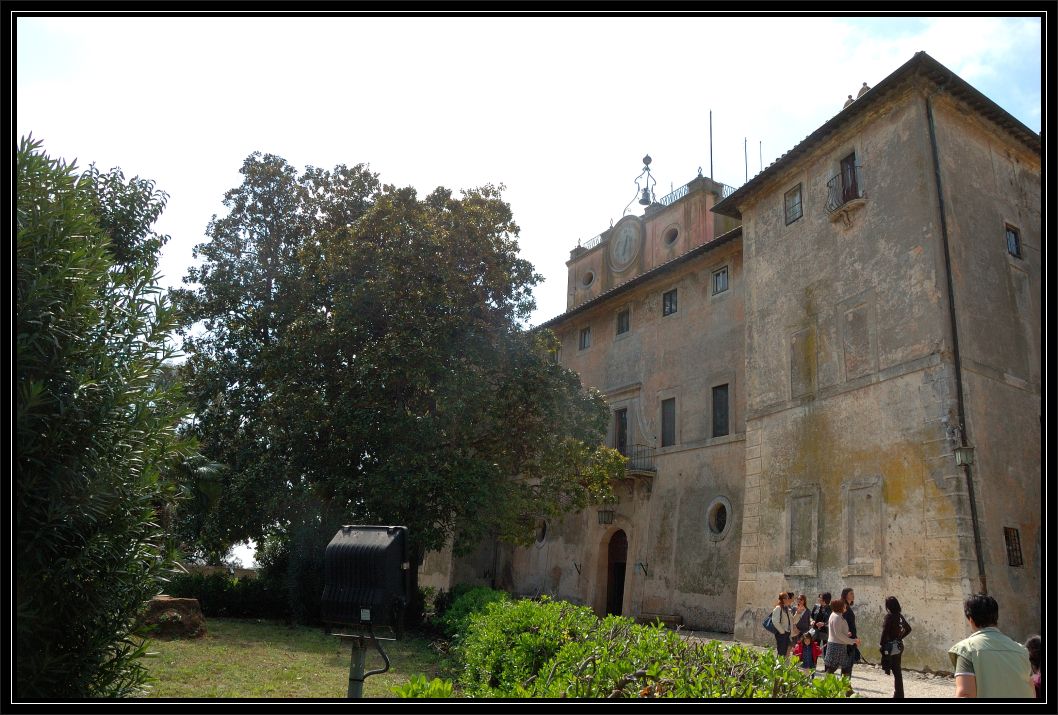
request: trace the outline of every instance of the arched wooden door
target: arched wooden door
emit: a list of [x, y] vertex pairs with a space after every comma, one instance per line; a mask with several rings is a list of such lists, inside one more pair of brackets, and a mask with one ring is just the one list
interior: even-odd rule
[[614, 533], [609, 542], [607, 553], [607, 585], [606, 614], [622, 615], [622, 610], [627, 553], [627, 538], [624, 530], [619, 530]]

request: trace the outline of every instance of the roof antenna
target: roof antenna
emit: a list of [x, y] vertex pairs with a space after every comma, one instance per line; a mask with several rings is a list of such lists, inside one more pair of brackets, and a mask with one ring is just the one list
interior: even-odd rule
[[[651, 185], [656, 184], [656, 180], [651, 176], [650, 164], [652, 160], [650, 156], [646, 155], [643, 159], [644, 169], [635, 181], [637, 188], [636, 194], [626, 207], [623, 212], [622, 216], [628, 213], [629, 209], [638, 195], [640, 205], [649, 206], [654, 200], [654, 196]], [[643, 187], [640, 189], [640, 180], [643, 180]]]

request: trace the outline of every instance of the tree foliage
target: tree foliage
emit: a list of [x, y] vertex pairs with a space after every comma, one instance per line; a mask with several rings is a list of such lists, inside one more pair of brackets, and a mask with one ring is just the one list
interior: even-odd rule
[[190, 272], [177, 298], [187, 321], [202, 331], [186, 330], [187, 378], [197, 406], [196, 432], [208, 458], [226, 465], [218, 503], [201, 531], [232, 542], [313, 527], [328, 539], [340, 523], [407, 524], [415, 553], [439, 548], [454, 535], [458, 551], [494, 534], [523, 543], [529, 537], [532, 517], [566, 512], [607, 497], [622, 460], [613, 451], [597, 447], [605, 430], [607, 410], [600, 396], [581, 388], [577, 375], [553, 361], [554, 336], [521, 328], [533, 308], [532, 288], [540, 278], [517, 254], [518, 229], [498, 187], [486, 186], [456, 195], [441, 187], [421, 199], [414, 189], [385, 186], [363, 164], [326, 171], [311, 167], [300, 175], [279, 156], [255, 154], [244, 161], [242, 184], [225, 195], [226, 216], [210, 221], [207, 241], [195, 250], [202, 264]]
[[16, 383], [17, 399], [16, 520], [17, 696], [25, 699], [123, 696], [131, 693], [145, 680], [133, 618], [144, 602], [158, 592], [158, 576], [165, 563], [165, 540], [160, 521], [177, 488], [165, 475], [167, 467], [190, 456], [193, 445], [176, 437], [175, 428], [182, 411], [178, 386], [165, 375], [165, 361], [174, 355], [166, 336], [175, 328], [172, 312], [156, 281], [157, 251], [166, 239], [149, 229], [165, 206], [166, 195], [138, 177], [126, 182], [120, 171], [75, 173], [76, 166], [46, 156], [39, 141], [22, 139], [17, 152], [17, 274]]

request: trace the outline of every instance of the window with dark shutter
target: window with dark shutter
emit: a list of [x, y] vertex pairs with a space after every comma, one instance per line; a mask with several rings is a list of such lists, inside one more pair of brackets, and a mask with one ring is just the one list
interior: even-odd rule
[[630, 328], [630, 311], [626, 309], [621, 311], [617, 314], [616, 331], [618, 335], [628, 332]]
[[1023, 561], [1019, 535], [1019, 531], [1015, 528], [1005, 527], [1004, 532], [1008, 556], [1008, 562], [1009, 566], [1023, 566]]
[[799, 219], [803, 215], [802, 206], [802, 200], [801, 185], [800, 183], [784, 195], [784, 201], [786, 224], [788, 225]]
[[728, 384], [712, 387], [713, 426], [712, 433], [713, 437], [725, 436], [729, 434], [729, 413]]
[[670, 398], [662, 401], [662, 447], [670, 446], [675, 444], [675, 421], [676, 417], [675, 410], [675, 398]]
[[627, 416], [627, 409], [623, 408], [614, 411], [615, 418], [614, 431], [614, 448], [623, 455], [628, 456], [627, 441], [627, 427], [628, 423]]

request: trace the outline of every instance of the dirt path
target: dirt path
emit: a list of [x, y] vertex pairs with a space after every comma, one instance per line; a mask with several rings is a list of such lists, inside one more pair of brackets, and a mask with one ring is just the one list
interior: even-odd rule
[[[904, 670], [903, 676], [905, 699], [939, 699], [952, 698], [954, 694], [954, 677], [937, 675]], [[860, 663], [853, 668], [852, 685], [854, 691], [862, 697], [884, 699], [893, 698], [893, 677], [884, 673], [880, 666]], [[681, 630], [680, 634], [689, 640], [735, 642], [731, 634]], [[764, 648], [750, 644], [741, 644], [759, 650]], [[817, 668], [822, 674], [822, 664]]]

